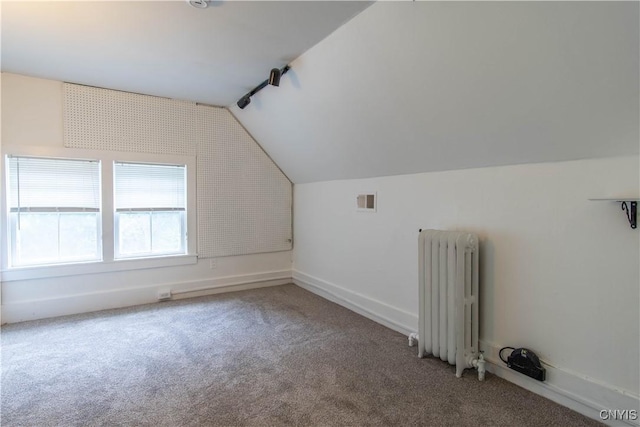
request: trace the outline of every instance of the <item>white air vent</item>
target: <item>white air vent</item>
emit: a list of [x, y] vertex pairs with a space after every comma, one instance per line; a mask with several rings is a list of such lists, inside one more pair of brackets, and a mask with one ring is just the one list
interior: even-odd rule
[[207, 8], [208, 4], [206, 0], [188, 0], [188, 3], [192, 6], [196, 8], [202, 9]]
[[356, 199], [356, 203], [357, 211], [370, 212], [376, 212], [377, 202], [377, 194], [374, 192], [369, 192], [367, 193], [361, 193], [357, 195]]

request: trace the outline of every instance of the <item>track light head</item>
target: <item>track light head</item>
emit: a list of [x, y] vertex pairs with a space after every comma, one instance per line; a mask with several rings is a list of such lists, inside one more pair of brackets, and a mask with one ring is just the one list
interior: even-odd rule
[[287, 65], [281, 69], [275, 68], [270, 71], [269, 78], [261, 83], [237, 101], [237, 105], [240, 109], [244, 109], [251, 102], [250, 98], [268, 85], [279, 86], [281, 76], [286, 73], [290, 70], [290, 66]]
[[239, 100], [238, 99], [237, 105], [240, 109], [244, 109], [247, 105], [249, 105], [251, 101], [250, 96], [246, 95]]
[[273, 68], [270, 72], [269, 78], [268, 81], [269, 85], [278, 86], [279, 86], [281, 74], [281, 70], [277, 68]]

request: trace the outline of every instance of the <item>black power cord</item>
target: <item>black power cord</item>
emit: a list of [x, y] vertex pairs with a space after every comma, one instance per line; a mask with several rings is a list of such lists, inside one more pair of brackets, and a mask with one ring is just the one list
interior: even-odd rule
[[502, 352], [507, 349], [515, 350], [515, 348], [511, 347], [503, 347], [499, 352], [499, 358], [506, 364], [508, 364], [507, 360], [505, 360], [502, 356]]

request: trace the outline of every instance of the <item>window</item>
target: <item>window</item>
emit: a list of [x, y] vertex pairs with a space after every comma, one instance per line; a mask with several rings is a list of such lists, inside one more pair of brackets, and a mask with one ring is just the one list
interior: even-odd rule
[[7, 159], [8, 177], [8, 190], [10, 262], [12, 266], [21, 266], [55, 264], [83, 261], [95, 261], [101, 259], [100, 225], [100, 165], [98, 161], [11, 156]]
[[0, 203], [0, 271], [3, 281], [21, 280], [194, 264], [197, 262], [196, 209], [196, 157], [192, 156], [118, 152], [46, 147], [3, 146], [3, 168]]
[[169, 165], [115, 162], [114, 167], [115, 223], [115, 258], [143, 257], [186, 253], [186, 169], [184, 165]]

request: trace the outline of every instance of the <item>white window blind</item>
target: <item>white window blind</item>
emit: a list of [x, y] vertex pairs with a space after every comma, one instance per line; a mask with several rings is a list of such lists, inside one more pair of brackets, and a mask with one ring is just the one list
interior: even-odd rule
[[165, 211], [184, 211], [186, 206], [186, 169], [184, 165], [162, 165], [115, 162], [115, 208], [117, 212], [130, 211], [148, 211], [152, 210]]
[[100, 188], [99, 161], [59, 159], [51, 159], [28, 157], [14, 157], [8, 158], [9, 168], [9, 207], [12, 212], [88, 212], [98, 212], [100, 207]]

